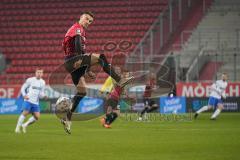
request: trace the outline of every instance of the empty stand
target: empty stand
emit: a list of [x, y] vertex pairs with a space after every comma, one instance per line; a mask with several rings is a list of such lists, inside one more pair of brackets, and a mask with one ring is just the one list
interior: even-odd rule
[[[240, 46], [239, 40], [240, 30], [239, 12], [240, 10], [240, 2], [237, 0], [215, 0], [210, 8], [207, 13], [195, 29], [190, 31], [188, 30], [182, 33], [182, 38], [186, 35], [191, 36], [186, 42], [185, 40], [183, 48], [180, 53], [186, 56], [183, 57], [187, 57], [182, 63], [183, 67], [187, 68], [198, 55], [200, 49], [206, 52], [214, 52], [220, 56], [216, 61], [214, 57], [209, 59], [207, 64], [202, 68], [199, 76], [200, 80], [211, 80], [215, 78], [220, 72], [226, 72], [229, 74], [230, 80], [240, 80], [239, 76], [233, 76], [240, 72], [239, 68], [238, 63], [236, 63], [235, 72], [233, 66], [234, 58], [228, 58], [233, 56], [235, 54], [239, 54], [239, 50], [236, 49]], [[187, 56], [188, 53], [191, 56]]]
[[[2, 0], [1, 3], [0, 19], [1, 23], [0, 28], [0, 47], [2, 51], [11, 62], [3, 75], [1, 75], [1, 84], [10, 83], [22, 83], [24, 79], [34, 71], [35, 67], [40, 66], [45, 70], [45, 79], [54, 69], [54, 68], [63, 63], [63, 53], [61, 45], [64, 35], [69, 27], [79, 19], [79, 16], [82, 11], [93, 11], [95, 14], [95, 21], [89, 28], [87, 32], [87, 52], [101, 52], [106, 53], [108, 59], [111, 60], [113, 53], [123, 51], [118, 48], [110, 53], [103, 50], [105, 43], [111, 41], [117, 44], [124, 40], [132, 42], [132, 47], [123, 52], [129, 54], [139, 42], [156, 18], [166, 7], [168, 3], [168, 0], [145, 0], [141, 1], [129, 0], [102, 0], [85, 1], [39, 0]], [[97, 83], [103, 82], [107, 75], [99, 72]], [[126, 62], [123, 60], [115, 60], [113, 63], [117, 65], [121, 65]]]
[[199, 76], [199, 80], [204, 80], [204, 81], [208, 80], [212, 80], [216, 77], [214, 77], [216, 72], [218, 71], [222, 64], [221, 62], [209, 61], [208, 63], [207, 61], [207, 65], [206, 63], [200, 72]]

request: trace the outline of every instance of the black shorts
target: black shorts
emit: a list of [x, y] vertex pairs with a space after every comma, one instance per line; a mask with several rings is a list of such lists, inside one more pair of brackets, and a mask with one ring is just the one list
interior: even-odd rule
[[111, 106], [112, 108], [113, 109], [117, 109], [118, 103], [118, 101], [110, 98], [107, 100], [106, 106], [108, 107]]
[[155, 101], [149, 98], [145, 98], [144, 100], [144, 104], [150, 106], [151, 107], [156, 104]]
[[[71, 74], [72, 82], [73, 80], [74, 85], [77, 85], [81, 77], [85, 74], [88, 69], [89, 67], [90, 69], [91, 61], [91, 55], [80, 55], [82, 56], [78, 55], [80, 56], [76, 56], [69, 58], [65, 59], [65, 67], [67, 71]], [[79, 61], [77, 60], [82, 60], [81, 66], [77, 69], [76, 68], [75, 70], [73, 66], [76, 61]]]

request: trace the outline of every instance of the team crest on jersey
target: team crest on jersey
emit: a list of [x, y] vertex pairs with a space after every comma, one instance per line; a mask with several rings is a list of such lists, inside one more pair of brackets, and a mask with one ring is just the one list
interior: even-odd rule
[[80, 29], [77, 29], [76, 32], [76, 34], [80, 34], [81, 36], [81, 32]]

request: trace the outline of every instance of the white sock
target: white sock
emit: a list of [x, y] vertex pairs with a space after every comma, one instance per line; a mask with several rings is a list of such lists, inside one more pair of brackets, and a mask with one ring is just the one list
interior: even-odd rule
[[208, 110], [208, 106], [203, 106], [203, 107], [199, 109], [196, 113], [199, 114], [203, 112]]
[[22, 125], [27, 126], [34, 123], [36, 121], [38, 121], [33, 117], [35, 116], [33, 116], [29, 118], [27, 122]]
[[25, 116], [21, 114], [19, 117], [17, 124], [17, 127], [16, 128], [22, 127], [21, 126], [24, 121], [25, 117]]
[[220, 113], [222, 111], [220, 109], [216, 109], [216, 110], [211, 117], [213, 119], [217, 117]]

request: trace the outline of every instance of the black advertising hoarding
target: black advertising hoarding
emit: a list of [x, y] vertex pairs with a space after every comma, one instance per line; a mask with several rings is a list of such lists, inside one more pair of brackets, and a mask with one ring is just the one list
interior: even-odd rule
[[[188, 112], [192, 111], [193, 112], [197, 111], [197, 110], [206, 105], [208, 105], [208, 99], [210, 98], [202, 97], [193, 97], [191, 98], [187, 98], [187, 108]], [[240, 98], [238, 97], [227, 97], [223, 102], [224, 107], [223, 112], [239, 112], [240, 110]]]

